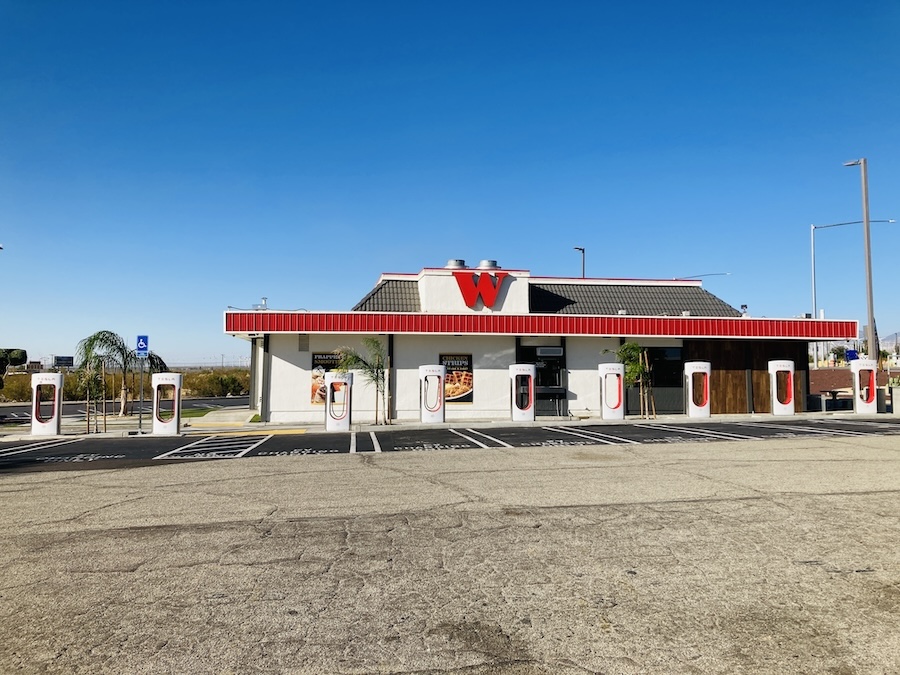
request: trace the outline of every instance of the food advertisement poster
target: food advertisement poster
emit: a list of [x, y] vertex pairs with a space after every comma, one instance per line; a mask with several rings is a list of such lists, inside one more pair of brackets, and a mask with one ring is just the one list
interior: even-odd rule
[[473, 403], [474, 386], [472, 362], [472, 355], [450, 354], [441, 354], [439, 358], [439, 365], [445, 366], [447, 371], [445, 383], [445, 399], [447, 403]]
[[332, 353], [313, 353], [312, 358], [311, 381], [311, 404], [325, 404], [326, 398], [325, 373], [336, 369], [340, 360], [340, 355]]

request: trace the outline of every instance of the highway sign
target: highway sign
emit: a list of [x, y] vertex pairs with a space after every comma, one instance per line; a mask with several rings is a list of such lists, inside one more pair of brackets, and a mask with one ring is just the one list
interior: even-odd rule
[[137, 338], [137, 346], [136, 353], [138, 358], [147, 358], [149, 351], [149, 337], [145, 335], [139, 335]]

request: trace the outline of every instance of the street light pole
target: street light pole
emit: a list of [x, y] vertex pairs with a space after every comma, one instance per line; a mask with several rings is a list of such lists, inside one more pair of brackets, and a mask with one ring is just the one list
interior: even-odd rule
[[582, 266], [582, 278], [585, 278], [585, 247], [574, 247], [574, 250], [581, 252]]
[[[818, 309], [817, 304], [815, 249], [815, 231], [819, 229], [825, 229], [849, 225], [862, 224], [867, 221], [848, 221], [834, 224], [820, 225], [811, 224], [810, 229], [811, 233], [810, 237], [811, 241], [811, 281], [812, 301], [813, 319], [817, 318]], [[868, 221], [870, 223], [894, 223], [896, 219], [879, 219]], [[867, 272], [870, 273], [870, 266], [867, 264]], [[867, 296], [871, 298], [871, 290]], [[813, 349], [817, 350], [816, 342]], [[869, 256], [867, 255], [867, 262], [869, 264]], [[814, 357], [817, 356], [814, 351]]]
[[878, 360], [880, 351], [877, 342], [874, 313], [874, 305], [872, 283], [870, 229], [867, 169], [867, 158], [861, 158], [851, 162], [846, 162], [843, 166], [860, 166], [861, 172], [861, 181], [864, 239], [868, 325], [866, 329], [868, 358]]

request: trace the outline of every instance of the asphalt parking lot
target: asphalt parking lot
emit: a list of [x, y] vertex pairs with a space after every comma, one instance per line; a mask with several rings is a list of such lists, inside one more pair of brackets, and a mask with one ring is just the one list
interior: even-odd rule
[[73, 436], [49, 438], [23, 437], [0, 443], [0, 471], [65, 469], [73, 466], [104, 469], [188, 460], [207, 460], [387, 452], [422, 452], [495, 448], [542, 448], [605, 445], [703, 443], [815, 437], [858, 437], [900, 434], [900, 418], [890, 417], [856, 419], [852, 417], [814, 417], [787, 420], [770, 417], [730, 421], [688, 422], [684, 420], [631, 421], [627, 424], [529, 425], [493, 425], [429, 428], [404, 426], [382, 427], [362, 432], [332, 433], [272, 428], [252, 430], [246, 426], [239, 430], [186, 436], [159, 437], [146, 435], [129, 437]]
[[[382, 450], [350, 452], [351, 435], [230, 436], [239, 446], [223, 449], [213, 435], [170, 439], [120, 439], [169, 458], [93, 471], [100, 461], [63, 462], [64, 471], [0, 470], [0, 672], [91, 673], [712, 673], [891, 673], [900, 667], [900, 515], [900, 444], [895, 425], [804, 423], [796, 426], [774, 423], [751, 432], [745, 425], [715, 426], [718, 433], [753, 436], [753, 440], [712, 438], [706, 426], [674, 429], [593, 430], [591, 425], [555, 430], [478, 430], [486, 435], [397, 430], [375, 433]], [[175, 460], [192, 443], [197, 451], [242, 454], [238, 461]], [[259, 456], [269, 446], [271, 452], [336, 448], [339, 452], [299, 457]], [[98, 454], [109, 441], [60, 439]], [[590, 439], [601, 432], [621, 440]], [[53, 454], [47, 447], [20, 452]], [[641, 442], [676, 437], [678, 442]]]

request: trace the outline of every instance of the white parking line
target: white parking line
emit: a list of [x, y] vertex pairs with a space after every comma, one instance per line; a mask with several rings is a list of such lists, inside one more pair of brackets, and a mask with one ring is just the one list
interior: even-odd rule
[[863, 437], [868, 435], [867, 433], [848, 430], [832, 429], [820, 429], [793, 424], [770, 424], [759, 422], [738, 422], [737, 424], [741, 426], [769, 428], [784, 431], [790, 431], [794, 430], [805, 431], [816, 434], [844, 436], [859, 437]]
[[900, 425], [887, 422], [878, 422], [859, 420], [835, 419], [814, 420], [818, 424], [828, 425], [839, 424], [844, 424], [860, 426], [872, 427], [887, 431], [891, 431], [895, 430], [900, 431]]
[[489, 448], [489, 446], [481, 442], [476, 439], [466, 435], [457, 430], [453, 429], [449, 429], [452, 433], [456, 434], [469, 441], [483, 448]]
[[375, 433], [376, 432], [370, 432], [370, 436], [373, 443], [375, 453], [378, 453], [382, 452], [382, 449]]
[[0, 457], [6, 457], [34, 450], [44, 450], [78, 442], [83, 438], [75, 438], [77, 439], [57, 440], [49, 440], [37, 442], [24, 446], [19, 446], [13, 449], [9, 450], [0, 451]]
[[723, 432], [708, 430], [700, 430], [670, 425], [660, 424], [635, 424], [636, 427], [648, 429], [661, 429], [665, 431], [697, 435], [724, 440], [761, 440], [760, 437], [728, 432]]
[[601, 436], [581, 432], [577, 432], [558, 427], [542, 427], [544, 430], [567, 434], [598, 442], [611, 445], [618, 444], [617, 442]]
[[512, 448], [513, 446], [501, 440], [496, 438], [473, 429], [466, 429], [466, 431], [481, 436], [490, 440], [498, 444], [502, 447]]
[[351, 454], [355, 454], [357, 450], [357, 432], [351, 432], [350, 444], [349, 451]]

